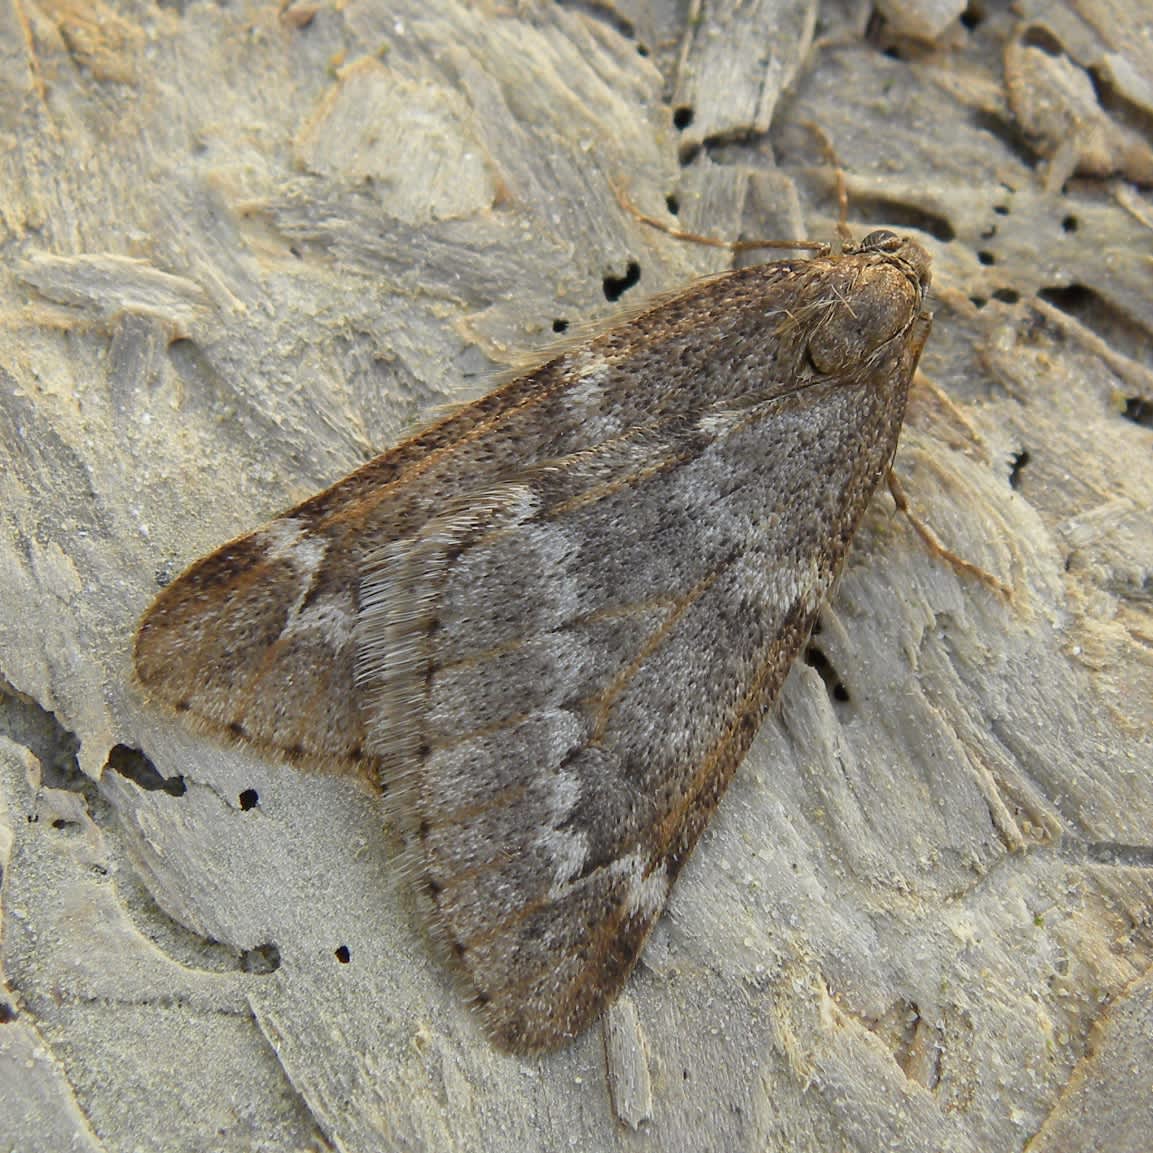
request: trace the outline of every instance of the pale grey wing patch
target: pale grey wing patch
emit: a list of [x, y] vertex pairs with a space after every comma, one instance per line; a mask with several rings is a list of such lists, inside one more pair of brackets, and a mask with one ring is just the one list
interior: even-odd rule
[[526, 485], [505, 485], [454, 503], [450, 509], [425, 523], [417, 534], [396, 540], [365, 556], [360, 581], [360, 607], [356, 630], [355, 678], [366, 728], [368, 749], [391, 765], [410, 770], [419, 759], [425, 738], [428, 680], [435, 657], [437, 634], [446, 634], [441, 625], [442, 600], [447, 573], [470, 542], [490, 532], [523, 524], [536, 510], [536, 497]]
[[441, 912], [449, 919], [454, 939], [465, 944], [486, 933], [534, 899], [546, 896], [553, 884], [580, 871], [586, 857], [579, 831], [570, 836], [555, 837], [582, 794], [582, 784], [565, 766], [566, 757], [587, 738], [578, 717], [567, 711], [540, 712], [518, 725], [475, 737], [429, 755], [423, 766], [418, 805], [424, 822], [421, 832], [427, 879], [434, 889]]
[[[563, 627], [579, 610], [579, 590], [570, 565], [579, 545], [563, 525], [538, 518], [519, 522], [515, 532], [496, 529], [457, 553], [443, 575], [437, 602], [436, 664], [440, 666], [481, 657]], [[534, 509], [540, 507], [541, 497], [536, 496]]]
[[428, 694], [424, 722], [432, 746], [458, 740], [464, 735], [507, 724], [508, 720], [537, 710], [571, 705], [575, 688], [595, 677], [601, 661], [585, 639], [572, 630], [533, 634], [519, 644], [435, 668]]

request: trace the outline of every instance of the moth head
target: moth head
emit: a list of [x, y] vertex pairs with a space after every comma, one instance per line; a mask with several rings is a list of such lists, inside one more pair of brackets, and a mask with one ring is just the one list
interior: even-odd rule
[[814, 369], [822, 375], [840, 375], [873, 359], [895, 341], [900, 341], [922, 314], [922, 307], [931, 277], [931, 262], [928, 252], [916, 241], [885, 229], [869, 233], [859, 244], [847, 246], [834, 271], [832, 285], [821, 301], [823, 315], [808, 341], [808, 355]]
[[928, 290], [931, 280], [931, 262], [928, 252], [918, 243], [910, 238], [901, 236], [886, 229], [878, 229], [869, 233], [857, 244], [846, 249], [847, 253], [865, 254], [874, 253], [889, 259], [893, 264], [903, 267], [918, 283], [923, 293]]

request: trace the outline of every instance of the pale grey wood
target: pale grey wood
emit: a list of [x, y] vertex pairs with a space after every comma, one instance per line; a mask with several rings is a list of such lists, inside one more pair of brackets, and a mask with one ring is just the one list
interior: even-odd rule
[[[0, 1094], [13, 1148], [286, 1149], [974, 1150], [1139, 1148], [1147, 1133], [1149, 910], [1153, 901], [1152, 430], [1137, 418], [1153, 399], [1153, 204], [1138, 187], [1081, 177], [1054, 191], [1009, 117], [1000, 63], [1016, 17], [999, 11], [971, 31], [951, 24], [938, 51], [857, 42], [858, 13], [826, 9], [811, 56], [787, 60], [769, 134], [758, 136], [747, 69], [730, 89], [720, 54], [700, 103], [730, 142], [706, 146], [683, 172], [670, 108], [680, 50], [711, 30], [685, 26], [676, 6], [500, 8], [368, 0], [343, 7], [9, 7], [0, 12], [2, 114], [0, 336], [0, 649], [5, 747], [1, 818], [4, 1004]], [[554, 320], [578, 325], [725, 264], [726, 255], [663, 238], [620, 208], [614, 186], [655, 214], [676, 194], [683, 220], [708, 231], [835, 234], [833, 174], [814, 123], [844, 164], [853, 228], [912, 228], [935, 255], [936, 323], [895, 465], [914, 512], [952, 552], [1013, 588], [1008, 599], [928, 548], [884, 494], [874, 504], [815, 643], [827, 665], [800, 663], [676, 889], [605, 1043], [596, 1030], [551, 1057], [519, 1061], [494, 1052], [426, 941], [370, 788], [306, 775], [191, 735], [137, 699], [130, 677], [131, 630], [162, 577], [339, 476], [553, 336]], [[1078, 67], [1106, 66], [1138, 97], [1150, 80], [1140, 41], [1108, 40], [1073, 6], [1047, 5], [1046, 19]], [[641, 278], [614, 306], [601, 285], [634, 262]], [[115, 745], [144, 749], [156, 772], [119, 753]], [[758, 34], [734, 13], [733, 45]]]
[[607, 1080], [615, 1114], [622, 1123], [635, 1130], [653, 1119], [652, 1077], [648, 1059], [647, 1046], [635, 1006], [626, 991], [605, 1013], [604, 1030]]
[[723, 0], [708, 4], [695, 0], [689, 6], [675, 77], [674, 106], [682, 118], [682, 150], [691, 151], [706, 141], [741, 139], [768, 131], [780, 94], [790, 86], [812, 43], [817, 14], [817, 0]]

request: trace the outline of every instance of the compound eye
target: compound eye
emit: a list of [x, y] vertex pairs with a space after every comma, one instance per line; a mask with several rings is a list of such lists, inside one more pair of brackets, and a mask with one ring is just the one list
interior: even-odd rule
[[890, 230], [880, 229], [867, 234], [858, 246], [858, 251], [875, 251], [885, 253], [895, 253], [903, 246], [904, 240]]

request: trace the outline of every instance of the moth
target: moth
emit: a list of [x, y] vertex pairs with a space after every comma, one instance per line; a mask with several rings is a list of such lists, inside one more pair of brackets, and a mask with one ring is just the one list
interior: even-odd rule
[[280, 758], [324, 771], [370, 773], [384, 785], [439, 939], [446, 944], [495, 1043], [519, 1054], [559, 1047], [590, 1025], [626, 982], [675, 881], [809, 634], [863, 512], [894, 457], [910, 383], [929, 332], [930, 256], [917, 241], [880, 230], [839, 253], [776, 261], [707, 278], [553, 354], [262, 527], [200, 560], [160, 593], [139, 624], [134, 665], [144, 690], [206, 728]]

